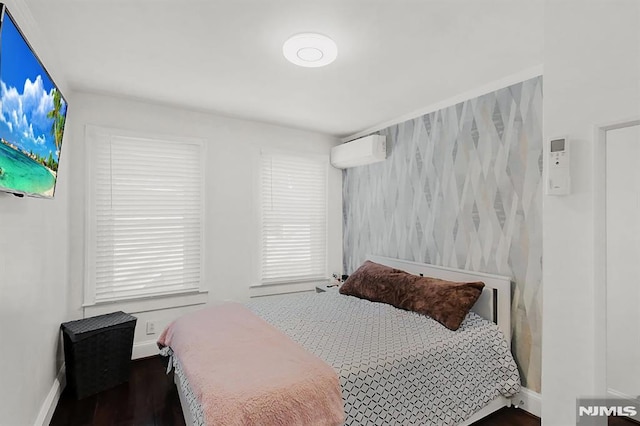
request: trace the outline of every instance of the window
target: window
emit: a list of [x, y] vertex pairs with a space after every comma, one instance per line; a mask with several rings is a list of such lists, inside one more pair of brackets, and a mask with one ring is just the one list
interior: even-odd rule
[[198, 290], [202, 281], [203, 233], [203, 146], [201, 141], [166, 140], [137, 137], [125, 132], [88, 126], [87, 131], [87, 149], [89, 164], [87, 231], [87, 294], [84, 301], [88, 304], [156, 295], [164, 295]]
[[327, 278], [327, 173], [328, 161], [326, 157], [300, 156], [262, 153], [261, 162], [261, 178], [260, 182], [262, 243], [261, 248], [261, 284], [309, 281]]

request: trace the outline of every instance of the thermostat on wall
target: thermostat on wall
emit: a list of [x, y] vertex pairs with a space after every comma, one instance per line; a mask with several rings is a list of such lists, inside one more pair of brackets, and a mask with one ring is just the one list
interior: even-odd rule
[[570, 164], [569, 141], [566, 137], [551, 140], [547, 146], [548, 154], [548, 158], [546, 178], [546, 189], [545, 193], [548, 195], [566, 195], [570, 194]]

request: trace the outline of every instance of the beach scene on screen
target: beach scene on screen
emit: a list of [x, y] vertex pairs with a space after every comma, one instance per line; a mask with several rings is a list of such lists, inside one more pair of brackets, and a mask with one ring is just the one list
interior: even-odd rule
[[0, 188], [6, 191], [52, 197], [55, 188], [67, 106], [63, 98], [7, 13], [4, 18], [0, 33]]

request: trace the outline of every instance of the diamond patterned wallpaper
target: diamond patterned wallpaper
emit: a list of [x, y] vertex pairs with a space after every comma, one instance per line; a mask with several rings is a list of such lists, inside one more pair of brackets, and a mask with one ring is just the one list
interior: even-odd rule
[[511, 276], [514, 282], [512, 308], [513, 351], [525, 386], [540, 393], [541, 362], [542, 186], [542, 77], [537, 77], [379, 131], [387, 137], [388, 157], [384, 162], [345, 170], [343, 175], [344, 217], [344, 271], [351, 274], [363, 261], [367, 253], [478, 271]]

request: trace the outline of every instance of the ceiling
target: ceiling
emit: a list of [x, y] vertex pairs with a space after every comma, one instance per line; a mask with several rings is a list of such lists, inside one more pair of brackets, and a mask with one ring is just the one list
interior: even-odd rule
[[[316, 131], [340, 137], [352, 134], [417, 110], [542, 63], [543, 45], [543, 18], [542, 1], [534, 0], [315, 0], [57, 0], [27, 0], [28, 7], [59, 63], [71, 88], [75, 90], [121, 95], [187, 108]], [[337, 61], [324, 68], [301, 68], [290, 63], [282, 56], [282, 44], [289, 36], [302, 32], [320, 32], [334, 39], [339, 48]]]

